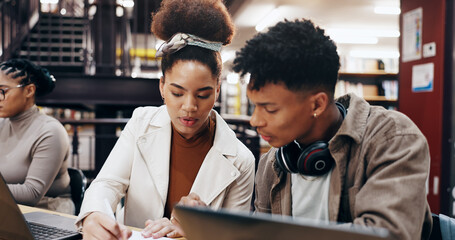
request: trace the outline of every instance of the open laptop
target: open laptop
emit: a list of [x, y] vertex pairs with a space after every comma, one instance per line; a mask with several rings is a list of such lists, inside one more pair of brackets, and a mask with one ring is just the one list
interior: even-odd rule
[[220, 210], [216, 211], [208, 208], [194, 207], [189, 207], [176, 205], [174, 209], [175, 213], [188, 240], [209, 240], [213, 239], [222, 240], [234, 240], [295, 239], [340, 240], [380, 240], [389, 239], [389, 233], [386, 229], [378, 228], [368, 228], [359, 226], [345, 227], [331, 223], [316, 222], [309, 219], [296, 219], [291, 217], [266, 214], [257, 214], [253, 215], [246, 213], [236, 213], [225, 210]]
[[77, 232], [74, 223], [74, 219], [58, 215], [42, 212], [34, 212], [22, 214], [0, 172], [0, 239], [28, 240], [39, 239], [53, 240], [56, 239], [82, 239], [81, 234]]

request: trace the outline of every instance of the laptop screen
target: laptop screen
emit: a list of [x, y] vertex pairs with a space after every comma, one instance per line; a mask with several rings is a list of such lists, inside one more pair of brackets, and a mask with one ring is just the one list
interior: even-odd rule
[[24, 217], [12, 196], [12, 195], [0, 172], [0, 239], [34, 239], [30, 232], [26, 223]]
[[188, 207], [177, 205], [174, 210], [183, 230], [188, 240], [204, 240], [215, 239], [219, 240], [246, 239], [252, 240], [275, 239], [293, 239], [297, 238], [302, 239], [333, 240], [351, 240], [355, 239], [370, 240], [380, 240], [389, 239], [389, 234], [386, 229], [378, 228], [374, 228], [351, 225], [353, 227], [343, 227], [339, 224], [322, 222], [308, 219], [297, 219], [287, 216], [282, 216], [266, 214], [254, 214], [229, 212], [223, 209], [216, 211], [209, 208], [193, 207]]
[[24, 216], [14, 199], [8, 187], [5, 182], [3, 177], [0, 172], [0, 239], [30, 240], [37, 239], [55, 240], [72, 239], [81, 239], [81, 234], [76, 231], [74, 224], [74, 219], [55, 214], [38, 211], [28, 213]]

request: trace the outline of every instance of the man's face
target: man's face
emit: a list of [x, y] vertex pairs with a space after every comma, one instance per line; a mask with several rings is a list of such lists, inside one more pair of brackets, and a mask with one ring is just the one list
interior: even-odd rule
[[315, 140], [312, 136], [315, 120], [313, 116], [314, 103], [310, 94], [304, 94], [291, 91], [283, 84], [276, 84], [270, 83], [258, 90], [247, 90], [247, 96], [256, 107], [251, 118], [250, 123], [253, 127], [256, 127], [257, 131], [265, 141], [274, 147], [280, 147], [285, 145], [296, 139], [303, 144], [309, 144]]

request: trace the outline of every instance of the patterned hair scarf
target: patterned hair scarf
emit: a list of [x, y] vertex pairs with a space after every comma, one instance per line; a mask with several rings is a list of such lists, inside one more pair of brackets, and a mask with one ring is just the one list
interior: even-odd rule
[[221, 42], [215, 42], [209, 41], [204, 39], [190, 34], [180, 33], [176, 33], [167, 41], [162, 44], [159, 48], [156, 53], [156, 57], [161, 57], [165, 55], [174, 53], [178, 51], [184, 47], [188, 45], [196, 46], [219, 52], [221, 50], [222, 44]]

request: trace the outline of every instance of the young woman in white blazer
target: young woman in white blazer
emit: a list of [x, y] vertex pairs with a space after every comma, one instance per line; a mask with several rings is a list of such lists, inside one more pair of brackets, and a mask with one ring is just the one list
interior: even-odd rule
[[[165, 103], [162, 107], [142, 107], [136, 109], [98, 175], [87, 190], [76, 224], [82, 228], [84, 239], [125, 239], [132, 234], [124, 225], [142, 228], [146, 227], [142, 234], [146, 237], [177, 237], [185, 234], [166, 215], [165, 210], [170, 203], [168, 197], [170, 193], [177, 191], [170, 183], [175, 174], [184, 174], [193, 171], [196, 175], [187, 192], [179, 197], [183, 197], [191, 193], [199, 196], [200, 200], [214, 209], [225, 208], [249, 211], [254, 182], [254, 156], [236, 137], [225, 121], [212, 109], [220, 91], [221, 56], [219, 51], [222, 45], [230, 44], [234, 31], [234, 27], [226, 8], [220, 0], [209, 1], [203, 0], [186, 0], [184, 4], [175, 0], [164, 0], [159, 11], [153, 16], [152, 31], [160, 39], [170, 39], [162, 45], [157, 54], [162, 57], [162, 68], [163, 76], [160, 80], [160, 91]], [[185, 156], [175, 159], [176, 139], [180, 139], [185, 144], [208, 135], [205, 145], [210, 144], [203, 155], [189, 156], [193, 152], [200, 151], [199, 146], [181, 148], [183, 154], [188, 153], [188, 158], [200, 160], [201, 165], [191, 166], [179, 173], [172, 168], [172, 161], [185, 162]], [[123, 208], [116, 212], [115, 220], [108, 213], [116, 208], [123, 196], [125, 200]], [[178, 181], [175, 186], [180, 187]]]

